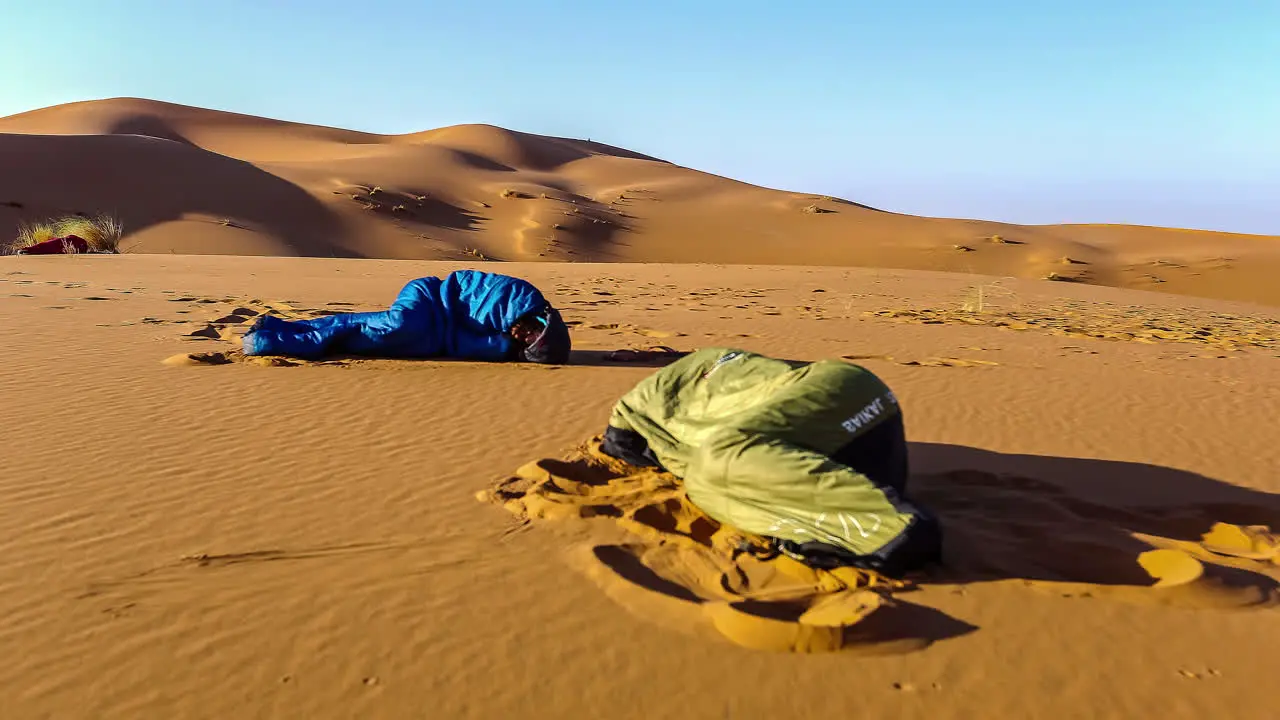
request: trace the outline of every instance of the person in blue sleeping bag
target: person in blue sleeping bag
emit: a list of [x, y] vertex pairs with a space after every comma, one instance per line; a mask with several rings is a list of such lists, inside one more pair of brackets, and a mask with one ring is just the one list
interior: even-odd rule
[[472, 270], [458, 270], [442, 278], [424, 277], [408, 282], [387, 311], [343, 313], [311, 320], [289, 321], [270, 315], [259, 316], [241, 341], [246, 356], [277, 356], [312, 359], [336, 355], [369, 356], [387, 358], [422, 358], [441, 357], [488, 361], [523, 361], [553, 364], [567, 364], [572, 346], [569, 331], [559, 313], [530, 282], [514, 277]]

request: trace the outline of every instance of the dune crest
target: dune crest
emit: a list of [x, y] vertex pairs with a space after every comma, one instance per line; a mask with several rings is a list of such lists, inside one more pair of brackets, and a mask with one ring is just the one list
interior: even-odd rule
[[925, 218], [881, 211], [848, 200], [754, 186], [595, 141], [541, 136], [480, 123], [387, 136], [132, 98], [68, 103], [0, 119], [0, 149], [10, 171], [0, 176], [0, 238], [13, 233], [19, 222], [51, 215], [110, 212], [124, 220], [127, 249], [141, 253], [281, 255], [310, 257], [557, 262], [637, 262], [824, 265], [920, 269], [1132, 288], [1280, 305], [1280, 237], [1113, 225], [1026, 226], [966, 219]]

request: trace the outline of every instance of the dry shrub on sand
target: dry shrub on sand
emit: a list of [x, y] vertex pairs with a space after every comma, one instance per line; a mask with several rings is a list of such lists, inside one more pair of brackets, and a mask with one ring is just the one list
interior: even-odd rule
[[69, 216], [42, 222], [20, 225], [17, 238], [8, 247], [9, 253], [15, 253], [22, 249], [56, 238], [74, 235], [84, 239], [92, 252], [107, 253], [118, 253], [121, 239], [123, 235], [123, 224], [116, 218], [105, 214], [94, 217]]
[[1016, 305], [1019, 297], [1015, 291], [1002, 285], [999, 280], [988, 283], [976, 284], [968, 289], [962, 302], [961, 309], [968, 313], [982, 313], [992, 309], [1004, 301], [1008, 301]]

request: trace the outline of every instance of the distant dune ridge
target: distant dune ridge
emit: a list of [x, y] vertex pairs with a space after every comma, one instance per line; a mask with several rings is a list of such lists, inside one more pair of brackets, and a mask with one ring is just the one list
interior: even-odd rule
[[486, 125], [460, 125], [404, 135], [377, 135], [138, 99], [112, 99], [55, 106], [0, 119], [0, 238], [13, 237], [20, 222], [69, 213], [115, 213], [124, 224], [126, 252], [398, 259], [828, 265], [920, 269], [1087, 283], [1280, 305], [1280, 237], [1115, 225], [1024, 226], [973, 220], [925, 218], [882, 211], [844, 200], [753, 186], [597, 142], [533, 135]]

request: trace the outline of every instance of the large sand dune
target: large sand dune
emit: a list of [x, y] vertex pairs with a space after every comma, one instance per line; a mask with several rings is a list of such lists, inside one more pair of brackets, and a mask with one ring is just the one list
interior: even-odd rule
[[881, 211], [847, 201], [752, 186], [598, 143], [533, 135], [482, 125], [467, 125], [394, 136], [345, 131], [137, 99], [114, 99], [57, 106], [0, 119], [0, 237], [11, 237], [18, 222], [66, 212], [115, 212], [127, 228], [126, 249], [142, 253], [283, 255], [346, 258], [537, 261], [754, 263], [908, 268], [1067, 281], [1280, 304], [1280, 238], [1130, 226], [1022, 226], [972, 220], [923, 218]]
[[[915, 718], [1136, 718], [1269, 717], [1280, 609], [1273, 605], [1280, 564], [1204, 553], [1195, 541], [1216, 522], [1280, 526], [1280, 452], [1273, 409], [1280, 405], [1279, 313], [1254, 305], [1068, 284], [984, 279], [984, 311], [976, 312], [974, 278], [930, 272], [827, 268], [574, 264], [505, 264], [544, 288], [575, 328], [575, 361], [567, 367], [347, 360], [276, 367], [234, 361], [235, 337], [258, 312], [304, 315], [384, 305], [404, 280], [458, 267], [431, 262], [126, 255], [0, 258], [0, 298], [9, 331], [0, 348], [0, 435], [5, 441], [0, 510], [0, 692], [7, 717], [546, 717], [778, 717], [790, 714]], [[856, 625], [839, 653], [777, 653], [772, 621], [729, 612], [701, 545], [675, 542], [704, 528], [653, 479], [600, 476], [574, 450], [603, 428], [612, 402], [653, 367], [609, 360], [608, 350], [735, 344], [795, 359], [847, 356], [885, 376], [906, 407], [917, 493], [940, 511], [949, 530], [949, 568]], [[1203, 558], [1204, 576], [1176, 587], [1155, 588], [1138, 559], [1154, 548], [1182, 548]], [[529, 479], [524, 508], [551, 482], [565, 511], [527, 522], [475, 497]], [[573, 512], [573, 497], [589, 492], [632, 524]], [[200, 149], [163, 147], [176, 158], [226, 163]], [[751, 566], [742, 583], [773, 589], [765, 568]], [[131, 138], [86, 138], [84, 142], [149, 142]]]

